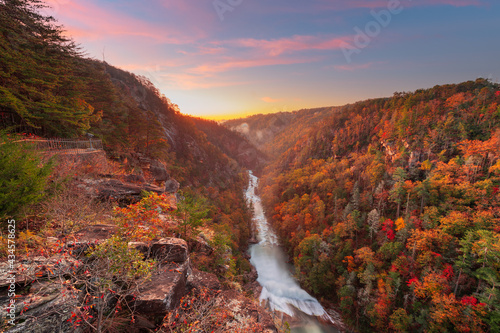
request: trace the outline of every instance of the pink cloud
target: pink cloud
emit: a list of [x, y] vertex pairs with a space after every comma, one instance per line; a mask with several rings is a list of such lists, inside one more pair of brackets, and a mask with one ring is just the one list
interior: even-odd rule
[[169, 74], [164, 74], [159, 77], [160, 83], [165, 86], [170, 88], [177, 89], [185, 90], [202, 89], [206, 89], [222, 87], [226, 87], [238, 85], [243, 85], [249, 82], [238, 80], [234, 80], [219, 78], [215, 78], [208, 75], [203, 76], [186, 73], [167, 73]]
[[198, 46], [197, 50], [196, 52], [192, 52], [181, 50], [178, 51], [178, 53], [188, 56], [210, 55], [216, 55], [223, 54], [227, 49], [220, 47], [202, 46]]
[[180, 44], [186, 44], [204, 36], [200, 33], [194, 35], [192, 31], [187, 32], [174, 27], [167, 27], [163, 24], [157, 23], [152, 23], [135, 18], [132, 16], [114, 9], [95, 4], [91, 1], [76, 0], [72, 1], [64, 0], [47, 0], [51, 9], [45, 9], [44, 12], [53, 16], [63, 25], [67, 35], [81, 39], [96, 40], [119, 36], [147, 38], [159, 43]]
[[289, 65], [293, 64], [314, 62], [323, 59], [319, 57], [302, 58], [266, 57], [268, 58], [235, 59], [217, 60], [217, 59], [212, 62], [201, 65], [190, 69], [189, 72], [195, 74], [202, 74], [223, 72], [235, 69], [239, 69], [277, 65]]
[[308, 50], [328, 50], [339, 49], [343, 43], [344, 43], [349, 39], [346, 37], [325, 37], [302, 35], [296, 35], [288, 38], [274, 39], [269, 40], [248, 38], [246, 39], [240, 39], [218, 42], [218, 43], [235, 47], [251, 48], [274, 57], [286, 53]]

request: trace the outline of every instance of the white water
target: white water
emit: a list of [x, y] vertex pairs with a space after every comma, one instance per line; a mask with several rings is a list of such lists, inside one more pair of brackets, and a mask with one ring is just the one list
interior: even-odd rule
[[[333, 323], [333, 322], [319, 302], [300, 287], [291, 274], [283, 253], [278, 243], [277, 237], [269, 225], [264, 215], [260, 197], [255, 193], [258, 183], [258, 178], [250, 172], [250, 179], [249, 186], [245, 194], [248, 202], [252, 204], [254, 211], [253, 219], [258, 231], [258, 237], [259, 243], [250, 247], [251, 263], [256, 269], [258, 273], [258, 282], [263, 288], [259, 299], [266, 301], [269, 307], [274, 311], [279, 311], [293, 317], [298, 315], [302, 317], [306, 317], [301, 314], [305, 314], [311, 317], [320, 317]], [[333, 329], [326, 329], [310, 318], [302, 326], [292, 330], [298, 332], [333, 332]]]

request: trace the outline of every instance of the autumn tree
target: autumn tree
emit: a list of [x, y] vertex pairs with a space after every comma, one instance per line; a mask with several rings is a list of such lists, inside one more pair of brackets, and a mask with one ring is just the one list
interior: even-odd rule
[[3, 127], [11, 127], [19, 131], [34, 132], [41, 135], [69, 137], [81, 135], [89, 129], [92, 123], [100, 120], [101, 114], [94, 111], [94, 107], [87, 103], [84, 98], [82, 80], [75, 75], [76, 57], [80, 54], [77, 46], [70, 40], [64, 37], [61, 29], [52, 18], [40, 14], [40, 10], [46, 6], [39, 0], [7, 0], [0, 3], [0, 45], [3, 51], [0, 60], [0, 112], [3, 116]]

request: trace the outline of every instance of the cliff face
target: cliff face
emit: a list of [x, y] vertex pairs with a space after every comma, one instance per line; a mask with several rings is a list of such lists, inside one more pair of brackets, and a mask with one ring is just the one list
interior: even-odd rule
[[[217, 147], [212, 143], [202, 131], [198, 129], [191, 118], [180, 113], [178, 107], [158, 91], [151, 82], [146, 79], [105, 64], [105, 69], [119, 94], [121, 101], [129, 108], [127, 120], [129, 144], [137, 153], [157, 158], [164, 161], [169, 165], [174, 177], [179, 179], [182, 184], [196, 185], [202, 184], [211, 186], [223, 184], [225, 180], [234, 178], [239, 171], [239, 166], [235, 161], [229, 158]], [[184, 172], [176, 174], [180, 167], [184, 168]]]

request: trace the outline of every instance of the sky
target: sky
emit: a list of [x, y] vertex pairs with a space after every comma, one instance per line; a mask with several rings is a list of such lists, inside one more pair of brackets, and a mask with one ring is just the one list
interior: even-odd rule
[[394, 92], [411, 91], [440, 84], [457, 83], [482, 77], [498, 83], [500, 75], [500, 1], [494, 0], [150, 0], [46, 0], [49, 7], [43, 13], [53, 16], [65, 29], [65, 33], [81, 46], [88, 56], [150, 79], [165, 96], [178, 105], [182, 113], [213, 119], [227, 119], [253, 114], [296, 110], [307, 108], [342, 105], [371, 98], [392, 96]]

